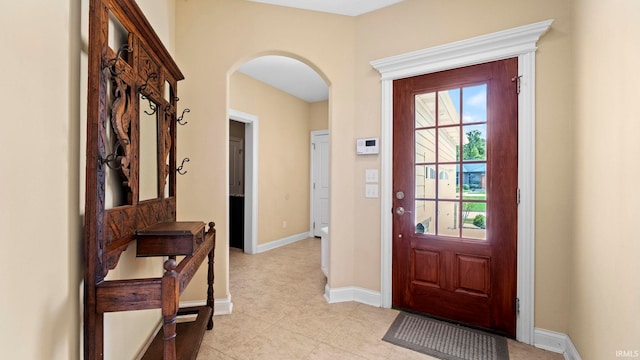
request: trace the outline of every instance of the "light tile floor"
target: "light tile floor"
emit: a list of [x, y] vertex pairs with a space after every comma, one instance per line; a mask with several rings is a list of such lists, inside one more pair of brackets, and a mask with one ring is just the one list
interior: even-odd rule
[[[256, 255], [247, 255], [235, 249], [230, 250], [230, 289], [233, 305], [233, 314], [216, 316], [214, 330], [206, 332], [198, 357], [199, 360], [222, 359], [246, 360], [257, 359], [265, 360], [358, 359], [381, 359], [404, 360], [433, 359], [432, 357], [393, 345], [380, 340], [399, 312], [395, 310], [378, 308], [354, 302], [328, 304], [323, 297], [326, 279], [320, 269], [320, 239], [312, 238]], [[549, 352], [510, 340], [509, 347], [511, 360], [539, 359], [550, 360], [564, 359], [562, 355]]]

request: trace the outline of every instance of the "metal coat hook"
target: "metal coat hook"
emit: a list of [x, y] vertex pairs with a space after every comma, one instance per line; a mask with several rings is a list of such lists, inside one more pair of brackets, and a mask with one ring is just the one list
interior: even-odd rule
[[141, 95], [141, 99], [144, 100], [148, 100], [149, 102], [149, 107], [151, 111], [151, 112], [144, 110], [144, 113], [148, 115], [154, 115], [157, 111], [157, 105], [146, 96], [145, 96], [143, 92], [145, 91], [151, 79], [155, 79], [159, 76], [155, 73], [150, 73], [152, 74], [148, 74], [144, 84], [139, 87], [138, 91]]
[[118, 76], [124, 72], [126, 70], [122, 69], [122, 70], [118, 72], [116, 68], [117, 63], [118, 61], [122, 56], [123, 52], [132, 52], [133, 48], [128, 44], [123, 44], [119, 49], [117, 52], [116, 57], [107, 61], [105, 67], [109, 67], [110, 73], [111, 71], [112, 76]]
[[151, 79], [157, 79], [158, 76], [157, 73], [150, 73], [152, 74], [148, 74], [144, 84], [138, 89], [138, 92], [141, 93], [145, 91]]
[[180, 100], [180, 98], [176, 96], [174, 98], [175, 102], [181, 101]]
[[148, 115], [154, 115], [157, 111], [157, 105], [149, 99], [145, 98], [147, 97], [142, 96], [142, 98], [148, 100], [149, 104], [149, 108], [151, 109], [151, 113], [146, 110], [144, 110], [144, 113]]
[[188, 172], [182, 170], [184, 166], [185, 163], [190, 161], [190, 159], [188, 157], [183, 159], [181, 164], [176, 170], [180, 175], [184, 175]]
[[[119, 139], [115, 144], [114, 148], [113, 153], [109, 154], [104, 158], [100, 157], [99, 160], [100, 165], [107, 165], [110, 169], [115, 170], [122, 168], [122, 164], [120, 160], [120, 155], [118, 155], [118, 149], [122, 149], [124, 152], [124, 146], [129, 144], [128, 140], [124, 140], [124, 144]], [[112, 165], [112, 163], [116, 163], [116, 165]]]
[[189, 113], [190, 111], [190, 109], [189, 108], [185, 108], [182, 113], [180, 117], [177, 118], [177, 120], [178, 124], [183, 125], [185, 125], [189, 122], [184, 121], [183, 123], [182, 121], [184, 117], [185, 113]]

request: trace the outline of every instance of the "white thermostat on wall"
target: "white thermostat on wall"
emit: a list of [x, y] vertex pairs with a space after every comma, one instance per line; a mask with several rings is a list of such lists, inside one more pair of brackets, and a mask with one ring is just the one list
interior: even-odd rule
[[361, 155], [378, 154], [379, 152], [379, 138], [362, 138], [357, 140], [357, 147], [356, 151], [357, 155]]

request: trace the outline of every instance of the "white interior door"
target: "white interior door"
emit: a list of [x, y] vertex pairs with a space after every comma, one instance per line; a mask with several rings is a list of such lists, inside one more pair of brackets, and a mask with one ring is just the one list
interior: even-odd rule
[[243, 140], [238, 138], [230, 137], [229, 140], [229, 191], [230, 195], [243, 195], [244, 191], [244, 171]]
[[312, 202], [312, 230], [313, 236], [321, 237], [321, 228], [329, 226], [329, 134], [327, 130], [315, 131], [311, 134], [312, 145], [311, 166], [312, 172], [311, 176]]

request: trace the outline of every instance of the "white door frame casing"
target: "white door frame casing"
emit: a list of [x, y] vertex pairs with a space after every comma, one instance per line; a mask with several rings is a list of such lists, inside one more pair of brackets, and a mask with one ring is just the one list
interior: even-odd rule
[[392, 213], [388, 210], [392, 208], [393, 108], [393, 80], [515, 57], [518, 57], [518, 72], [520, 84], [520, 92], [518, 96], [518, 186], [520, 190], [520, 203], [518, 208], [517, 283], [517, 294], [519, 301], [519, 312], [517, 316], [516, 340], [529, 344], [534, 344], [535, 207], [535, 58], [536, 44], [541, 35], [549, 29], [553, 19], [452, 43], [378, 60], [370, 62], [372, 66], [381, 73], [382, 100], [381, 117], [381, 278], [381, 307], [390, 308], [392, 303]]
[[232, 109], [228, 109], [228, 119], [245, 123], [245, 164], [244, 168], [245, 180], [245, 199], [244, 222], [244, 253], [257, 254], [257, 235], [258, 189], [258, 116], [245, 113]]

